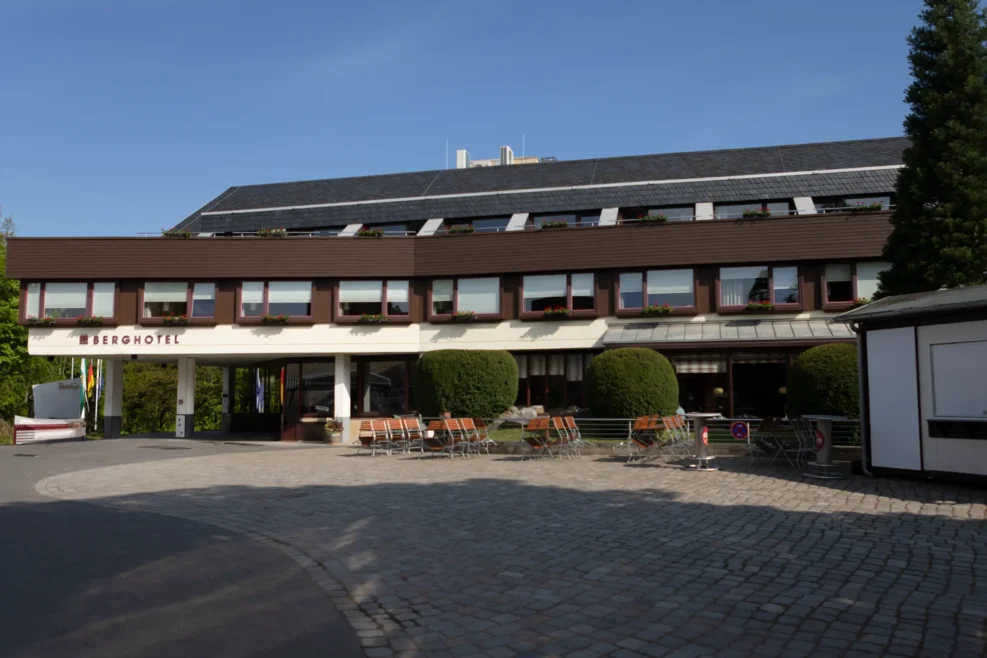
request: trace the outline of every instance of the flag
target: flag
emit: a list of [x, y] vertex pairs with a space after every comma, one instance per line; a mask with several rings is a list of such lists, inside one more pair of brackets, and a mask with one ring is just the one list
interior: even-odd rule
[[90, 362], [88, 366], [88, 373], [86, 381], [86, 394], [88, 398], [92, 396], [95, 384], [95, 378], [92, 363]]
[[80, 397], [81, 417], [85, 418], [86, 412], [86, 358], [80, 358], [80, 375], [79, 379], [80, 385]]
[[260, 369], [255, 369], [255, 378], [256, 408], [258, 413], [263, 413], [264, 409], [264, 384], [260, 374]]
[[285, 383], [285, 367], [283, 366], [280, 373], [280, 404], [283, 408], [284, 403]]

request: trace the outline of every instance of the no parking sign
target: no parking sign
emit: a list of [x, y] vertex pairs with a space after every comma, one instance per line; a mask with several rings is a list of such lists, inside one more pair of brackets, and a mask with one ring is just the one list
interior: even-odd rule
[[749, 427], [748, 423], [741, 421], [737, 421], [731, 424], [731, 435], [734, 439], [742, 441], [747, 439], [749, 435]]
[[825, 437], [821, 429], [817, 429], [815, 435], [815, 449], [817, 452], [822, 450], [825, 444]]
[[701, 436], [703, 444], [709, 445], [708, 444], [708, 428], [709, 427], [705, 426], [702, 428], [702, 432]]

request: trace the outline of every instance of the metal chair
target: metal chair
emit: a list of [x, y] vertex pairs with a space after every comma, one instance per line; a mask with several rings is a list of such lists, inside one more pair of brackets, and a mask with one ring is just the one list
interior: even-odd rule
[[660, 454], [661, 431], [664, 429], [659, 416], [641, 416], [635, 420], [628, 445], [629, 451], [628, 462], [633, 461], [636, 457], [642, 460], [650, 459]]
[[424, 451], [425, 431], [422, 425], [422, 419], [419, 417], [400, 418], [403, 426], [407, 450], [408, 454], [415, 450], [420, 451], [420, 456], [424, 455]]
[[538, 417], [530, 420], [522, 430], [521, 440], [528, 445], [528, 453], [522, 456], [522, 460], [529, 456], [542, 456], [546, 455], [553, 456], [550, 449], [551, 445], [549, 434], [549, 419], [546, 417]]

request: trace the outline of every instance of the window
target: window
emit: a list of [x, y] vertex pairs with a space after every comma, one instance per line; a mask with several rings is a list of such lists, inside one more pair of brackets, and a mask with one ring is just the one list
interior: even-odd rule
[[354, 393], [352, 400], [352, 411], [357, 415], [372, 415], [390, 416], [407, 412], [410, 395], [410, 385], [409, 372], [412, 362], [401, 360], [361, 360], [352, 361], [351, 382], [351, 389]]
[[302, 392], [301, 407], [302, 414], [334, 415], [334, 407], [335, 361], [328, 362], [313, 362], [301, 364], [301, 388]]
[[25, 318], [36, 318], [41, 317], [41, 283], [36, 282], [27, 284], [26, 297]]
[[742, 218], [745, 211], [767, 211], [773, 216], [780, 216], [789, 215], [791, 208], [791, 202], [787, 200], [782, 201], [760, 201], [738, 202], [719, 204], [715, 204], [714, 208], [716, 219], [737, 218]]
[[240, 296], [240, 318], [259, 318], [265, 315], [283, 315], [288, 317], [307, 318], [312, 317], [312, 281], [246, 281], [241, 283]]
[[826, 301], [831, 303], [852, 302], [854, 298], [853, 289], [851, 266], [850, 264], [826, 264], [825, 269], [826, 291]]
[[142, 318], [161, 318], [172, 315], [179, 316], [188, 315], [188, 282], [146, 282], [144, 285]]
[[859, 205], [868, 205], [880, 203], [885, 210], [891, 206], [891, 195], [876, 195], [874, 196], [844, 197], [822, 197], [813, 199], [816, 211], [819, 213], [838, 212], [844, 212]]
[[491, 232], [504, 231], [512, 218], [508, 217], [498, 217], [496, 218], [460, 219], [450, 220], [446, 225], [450, 227], [457, 226], [472, 226], [476, 232]]
[[669, 221], [691, 221], [695, 215], [695, 206], [690, 205], [686, 206], [670, 206], [666, 207], [648, 208], [647, 215], [663, 215], [667, 217]]
[[856, 298], [872, 299], [876, 293], [879, 285], [878, 275], [882, 272], [890, 269], [890, 263], [884, 262], [860, 262], [856, 264], [857, 276], [857, 283]]
[[73, 318], [87, 315], [87, 309], [88, 283], [46, 283], [45, 288], [43, 316], [57, 319], [62, 318]]
[[745, 306], [750, 302], [770, 302], [769, 289], [769, 271], [767, 267], [755, 266], [751, 267], [720, 268], [720, 306]]
[[385, 281], [378, 280], [374, 281], [339, 281], [339, 316], [381, 315], [392, 316], [408, 316], [410, 312], [409, 282], [405, 280], [391, 280]]
[[589, 212], [563, 213], [549, 213], [533, 215], [530, 220], [530, 225], [536, 228], [541, 228], [544, 223], [565, 221], [568, 226], [580, 226], [584, 227], [591, 226], [595, 226], [599, 224], [600, 216], [600, 211], [593, 211]]
[[523, 281], [523, 303], [522, 312], [527, 313], [539, 313], [553, 307], [565, 307], [574, 312], [595, 310], [595, 298], [593, 274], [589, 273], [540, 275], [524, 276]]
[[663, 306], [690, 308], [695, 306], [694, 279], [693, 269], [679, 269], [677, 270], [650, 270], [646, 274], [639, 272], [621, 273], [619, 277], [619, 286], [620, 290], [619, 309], [640, 309], [644, 306]]
[[110, 282], [98, 282], [93, 284], [92, 307], [91, 315], [101, 317], [108, 318], [114, 316], [114, 304], [116, 287], [114, 283]]
[[215, 313], [215, 283], [195, 283], [193, 286], [193, 296], [192, 317], [214, 317]]
[[436, 280], [432, 282], [431, 301], [431, 316], [450, 315], [454, 313], [470, 311], [479, 316], [500, 316], [500, 280], [496, 277], [489, 278], [469, 278]]
[[787, 267], [776, 267], [772, 268], [772, 283], [773, 303], [778, 304], [797, 304], [799, 301], [799, 285], [798, 268], [794, 266]]

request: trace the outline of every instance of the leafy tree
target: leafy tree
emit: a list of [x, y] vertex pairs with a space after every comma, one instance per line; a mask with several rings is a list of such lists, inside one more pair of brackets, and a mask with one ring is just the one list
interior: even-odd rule
[[880, 295], [911, 293], [983, 282], [987, 265], [987, 81], [987, 22], [977, 0], [927, 0], [921, 16], [922, 24], [914, 28], [908, 40], [910, 47], [909, 60], [914, 79], [905, 96], [912, 109], [903, 124], [911, 143], [904, 153], [904, 167], [898, 176], [896, 208], [892, 218], [893, 230], [883, 253], [893, 266], [880, 276]]
[[[177, 366], [138, 362], [128, 362], [124, 366], [122, 434], [134, 434], [175, 431], [177, 388]], [[199, 366], [196, 370], [196, 391], [195, 430], [202, 431], [221, 429], [222, 414], [221, 410], [222, 378], [220, 368]]]

